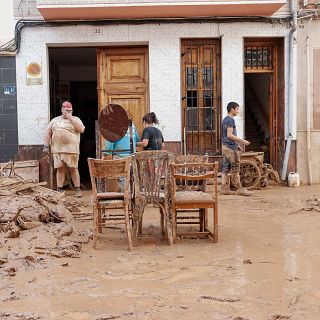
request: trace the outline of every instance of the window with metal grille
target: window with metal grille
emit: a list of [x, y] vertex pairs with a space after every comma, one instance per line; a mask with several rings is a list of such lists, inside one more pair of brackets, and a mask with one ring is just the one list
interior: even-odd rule
[[261, 70], [272, 70], [273, 68], [273, 47], [271, 46], [245, 46], [244, 55], [244, 62], [245, 68], [257, 69]]

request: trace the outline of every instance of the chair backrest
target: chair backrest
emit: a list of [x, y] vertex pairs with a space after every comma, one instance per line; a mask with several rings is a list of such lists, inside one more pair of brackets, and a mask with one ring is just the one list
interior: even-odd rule
[[168, 188], [170, 181], [170, 165], [173, 161], [173, 154], [166, 151], [144, 151], [133, 154], [132, 159], [133, 172], [134, 180], [134, 193], [136, 198], [142, 197], [148, 203], [156, 203], [161, 195], [162, 187], [166, 197], [168, 193]]
[[[209, 159], [209, 155], [198, 155], [188, 154], [186, 155], [180, 155], [175, 157], [175, 164], [193, 164], [193, 166], [184, 166], [177, 168], [180, 174], [193, 174], [196, 172], [200, 172], [204, 170], [198, 165], [204, 163], [208, 163]], [[207, 180], [191, 180], [177, 179], [175, 182], [177, 189], [181, 191], [184, 190], [192, 190], [205, 191], [207, 182]]]
[[208, 163], [209, 157], [206, 153], [206, 155], [198, 155], [188, 154], [186, 155], [181, 155], [175, 156], [174, 161], [176, 164], [191, 163]]
[[126, 158], [114, 160], [107, 160], [88, 158], [88, 163], [91, 180], [92, 187], [92, 191], [94, 198], [98, 192], [105, 192], [104, 187], [106, 184], [106, 180], [112, 179], [116, 179], [120, 177], [125, 177], [125, 191], [128, 190], [130, 179], [130, 166], [131, 158], [127, 156]]
[[175, 191], [202, 191], [206, 192], [206, 186], [209, 179], [213, 180], [214, 189], [217, 190], [218, 161], [214, 163], [193, 163], [175, 164], [171, 164], [172, 190]]

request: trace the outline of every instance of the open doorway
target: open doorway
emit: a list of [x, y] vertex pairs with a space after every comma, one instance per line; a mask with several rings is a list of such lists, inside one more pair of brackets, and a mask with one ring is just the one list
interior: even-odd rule
[[245, 75], [245, 132], [246, 139], [250, 141], [250, 145], [246, 147], [246, 151], [264, 151], [264, 161], [270, 164], [270, 149], [269, 145], [270, 137], [270, 121], [269, 117], [270, 107], [270, 94], [269, 90], [270, 82], [270, 74], [266, 73], [250, 73]]
[[271, 164], [275, 170], [280, 170], [283, 161], [285, 141], [284, 138], [284, 108], [285, 104], [284, 97], [285, 88], [284, 75], [284, 38], [248, 38], [244, 40], [244, 56], [245, 120], [245, 138], [252, 142], [246, 149], [246, 151], [264, 151], [264, 161]]
[[[49, 48], [49, 57], [50, 65], [49, 69], [50, 81], [50, 115], [51, 119], [61, 114], [61, 105], [63, 101], [68, 100], [73, 104], [74, 115], [79, 117], [85, 125], [85, 132], [81, 135], [80, 148], [79, 169], [82, 187], [90, 187], [90, 177], [87, 162], [87, 157], [96, 157], [95, 134], [95, 122], [98, 118], [97, 76], [97, 61], [95, 48]], [[54, 182], [53, 176], [49, 178]]]

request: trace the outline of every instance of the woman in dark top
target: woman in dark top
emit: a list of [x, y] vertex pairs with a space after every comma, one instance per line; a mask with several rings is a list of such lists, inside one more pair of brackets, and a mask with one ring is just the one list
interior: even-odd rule
[[164, 140], [161, 131], [157, 128], [152, 125], [157, 124], [155, 125], [160, 124], [154, 112], [150, 112], [152, 113], [147, 113], [143, 118], [143, 123], [144, 129], [142, 133], [141, 142], [138, 142], [137, 145], [142, 146], [144, 150], [160, 150], [164, 148]]

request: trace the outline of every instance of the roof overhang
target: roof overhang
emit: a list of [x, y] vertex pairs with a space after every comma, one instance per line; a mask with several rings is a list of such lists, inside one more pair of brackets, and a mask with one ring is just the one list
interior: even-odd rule
[[104, 4], [70, 5], [44, 4], [38, 3], [37, 7], [45, 20], [82, 20], [117, 19], [141, 19], [164, 18], [180, 18], [211, 17], [230, 17], [253, 16], [271, 16], [287, 2], [284, 0], [267, 0], [253, 1], [249, 0], [243, 1], [217, 1], [169, 2], [162, 2], [157, 3], [153, 2], [127, 3], [120, 3]]

